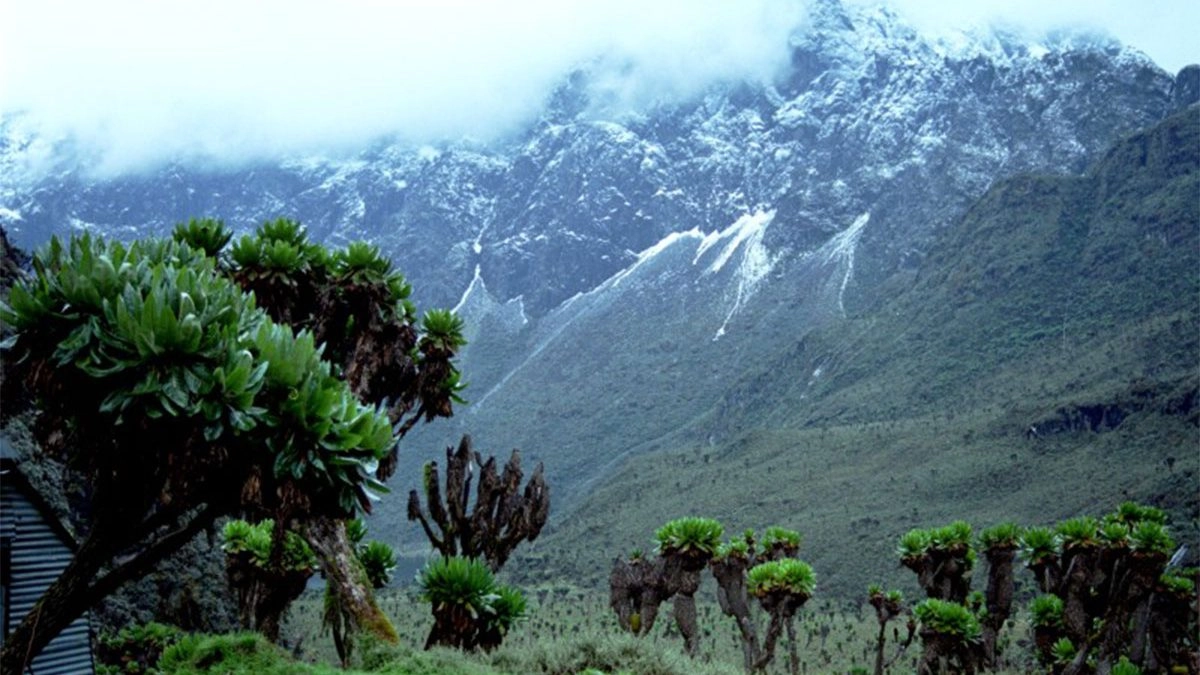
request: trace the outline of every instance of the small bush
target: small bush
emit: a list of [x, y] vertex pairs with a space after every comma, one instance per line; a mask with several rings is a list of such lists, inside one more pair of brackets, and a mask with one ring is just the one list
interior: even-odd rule
[[446, 558], [439, 558], [427, 564], [418, 577], [418, 584], [422, 599], [430, 603], [437, 609], [446, 606], [459, 606], [467, 609], [472, 615], [476, 615], [484, 610], [490, 603], [488, 596], [493, 593], [496, 585], [493, 575], [485, 564], [479, 560], [454, 556]]
[[1098, 543], [1099, 525], [1095, 519], [1087, 516], [1067, 519], [1056, 526], [1056, 531], [1063, 547], [1080, 546], [1093, 546]]
[[1106, 517], [1106, 519], [1122, 523], [1132, 528], [1143, 522], [1154, 522], [1162, 525], [1166, 525], [1166, 513], [1160, 509], [1153, 507], [1141, 505], [1131, 501], [1127, 501], [1118, 506], [1115, 512]]
[[1064, 637], [1056, 641], [1051, 648], [1051, 653], [1054, 661], [1059, 664], [1067, 664], [1073, 660], [1077, 652], [1076, 647], [1069, 639]]
[[655, 535], [660, 551], [665, 554], [671, 552], [702, 552], [711, 555], [715, 554], [720, 546], [724, 527], [714, 519], [694, 517], [687, 517], [670, 521], [658, 530]]
[[775, 591], [782, 591], [807, 598], [812, 596], [816, 583], [815, 571], [807, 563], [790, 558], [767, 562], [754, 566], [748, 573], [748, 589], [750, 593], [760, 597]]
[[209, 218], [200, 219], [192, 218], [187, 224], [181, 223], [177, 224], [173, 231], [173, 239], [203, 251], [208, 257], [215, 258], [232, 238], [232, 231], [224, 225], [223, 221]]
[[1022, 529], [1014, 523], [1006, 522], [983, 530], [979, 536], [980, 546], [985, 549], [1008, 548], [1014, 548], [1019, 545]]
[[958, 637], [970, 641], [976, 640], [980, 637], [981, 629], [977, 617], [968, 610], [965, 606], [954, 603], [931, 598], [923, 601], [913, 608], [914, 615], [927, 628], [943, 635]]
[[531, 647], [503, 648], [492, 655], [491, 665], [499, 671], [507, 673], [541, 673], [559, 675], [574, 675], [584, 673], [655, 675], [741, 675], [744, 670], [731, 664], [707, 663], [692, 659], [675, 649], [664, 649], [662, 645], [627, 634], [591, 634], [568, 640], [548, 641]]
[[768, 550], [774, 546], [779, 545], [788, 549], [797, 549], [801, 546], [802, 536], [798, 531], [773, 526], [766, 529], [762, 540], [762, 547]]
[[902, 559], [909, 558], [917, 558], [925, 554], [931, 543], [931, 537], [928, 531], [921, 529], [912, 529], [900, 538], [898, 549], [898, 553]]
[[936, 528], [930, 532], [931, 544], [939, 548], [946, 549], [967, 548], [972, 540], [972, 528], [970, 524], [961, 520], [942, 527]]
[[1059, 551], [1059, 544], [1058, 539], [1054, 532], [1044, 527], [1032, 527], [1025, 530], [1021, 538], [1021, 555], [1030, 564], [1041, 564], [1057, 556]]
[[370, 583], [376, 589], [383, 588], [390, 582], [397, 563], [395, 554], [392, 547], [382, 542], [372, 540], [364, 547], [358, 549], [357, 554]]
[[101, 635], [97, 642], [96, 657], [99, 662], [98, 673], [126, 673], [132, 675], [155, 672], [160, 659], [165, 650], [180, 640], [184, 635], [180, 629], [168, 625], [152, 622], [146, 624], [124, 628], [116, 634]]
[[1030, 609], [1034, 626], [1041, 627], [1062, 627], [1063, 601], [1056, 595], [1041, 595], [1031, 600]]
[[1150, 521], [1142, 521], [1133, 528], [1130, 536], [1131, 548], [1136, 551], [1144, 553], [1162, 555], [1170, 555], [1176, 545], [1164, 525], [1158, 522]]
[[197, 675], [209, 673], [220, 673], [224, 675], [296, 675], [304, 673], [333, 673], [338, 671], [296, 663], [281, 649], [273, 645], [258, 633], [236, 633], [224, 635], [203, 635], [199, 634], [186, 636], [163, 653], [159, 665], [163, 672], [181, 675]]

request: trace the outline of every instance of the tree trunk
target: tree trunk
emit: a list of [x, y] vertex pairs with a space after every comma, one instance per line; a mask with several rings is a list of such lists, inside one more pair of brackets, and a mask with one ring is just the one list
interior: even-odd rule
[[788, 617], [786, 627], [789, 643], [789, 663], [791, 675], [799, 675], [799, 663], [795, 630], [794, 615]]
[[639, 625], [640, 631], [635, 634], [640, 635], [649, 635], [654, 625], [662, 599], [655, 590], [645, 590], [641, 597], [639, 617]]
[[886, 627], [886, 622], [880, 622], [879, 633], [877, 639], [875, 666], [874, 671], [875, 675], [883, 675], [884, 671], [884, 655], [886, 639], [885, 631]]
[[[0, 655], [0, 673], [21, 672], [58, 634], [92, 606], [109, 595], [127, 581], [144, 576], [153, 566], [178, 549], [215, 520], [219, 509], [209, 505], [182, 526], [161, 536], [140, 550], [135, 556], [109, 571], [92, 583], [100, 569], [112, 559], [113, 555], [128, 545], [128, 535], [145, 532], [144, 527], [130, 528], [125, 522], [118, 528], [107, 518], [96, 523], [67, 567], [49, 588], [21, 624], [5, 637], [4, 648]], [[116, 536], [113, 532], [123, 532], [125, 537]]]
[[341, 521], [325, 517], [316, 517], [304, 521], [305, 537], [316, 553], [327, 583], [331, 585], [349, 620], [348, 631], [358, 630], [367, 632], [388, 643], [398, 643], [398, 636], [394, 627], [377, 605], [370, 585], [346, 536], [344, 526]]
[[637, 633], [632, 627], [631, 617], [639, 611], [637, 603], [640, 592], [639, 576], [631, 563], [619, 558], [614, 561], [610, 577], [610, 606], [617, 615], [618, 623], [623, 630], [630, 631]]
[[699, 634], [696, 609], [694, 597], [690, 594], [680, 594], [674, 597], [674, 610], [676, 622], [685, 643], [685, 651], [690, 657], [695, 658], [698, 652], [699, 642]]
[[470, 650], [476, 646], [477, 634], [476, 618], [460, 605], [446, 605], [439, 609], [434, 609], [434, 624], [431, 629], [424, 646], [426, 650], [430, 649], [434, 646], [444, 646], [457, 648], [461, 650]]
[[748, 559], [737, 557], [728, 557], [711, 562], [710, 566], [718, 585], [718, 601], [723, 612], [727, 615], [735, 618], [739, 630], [743, 648], [744, 666], [748, 673], [752, 671], [759, 655], [759, 650], [756, 627], [750, 615], [749, 599], [745, 582], [746, 569], [751, 565]]
[[987, 550], [986, 555], [989, 562], [988, 581], [986, 593], [986, 604], [987, 612], [981, 623], [984, 667], [994, 670], [997, 666], [996, 649], [999, 631], [1003, 626], [1011, 611], [1014, 583], [1013, 572], [1014, 548], [996, 548]]
[[778, 640], [786, 624], [790, 623], [791, 618], [799, 607], [787, 593], [777, 591], [760, 598], [760, 604], [769, 614], [770, 620], [759, 657], [754, 666], [754, 670], [762, 671], [773, 661]]
[[944, 661], [948, 658], [951, 651], [950, 639], [935, 632], [924, 628], [920, 633], [924, 647], [921, 659], [918, 665], [918, 675], [939, 675], [945, 672]]
[[[1121, 654], [1127, 654], [1134, 663], [1141, 666], [1145, 653], [1145, 640], [1135, 640], [1134, 630], [1134, 618], [1140, 614], [1148, 614], [1155, 585], [1165, 566], [1166, 560], [1165, 555], [1151, 555], [1140, 553], [1132, 553], [1129, 558], [1129, 567], [1121, 582], [1113, 584], [1097, 649], [1097, 661], [1101, 664], [1114, 664]], [[1136, 641], [1136, 649], [1130, 651]], [[1144, 628], [1144, 623], [1135, 627]]]
[[1088, 602], [1090, 598], [1090, 587], [1089, 582], [1093, 576], [1093, 570], [1097, 561], [1097, 554], [1094, 548], [1080, 546], [1072, 549], [1069, 558], [1065, 553], [1063, 559], [1066, 569], [1062, 578], [1063, 622], [1067, 637], [1076, 645], [1082, 644], [1088, 640], [1094, 618], [1088, 610]]
[[100, 569], [113, 556], [112, 539], [95, 527], [63, 572], [50, 586], [19, 625], [4, 640], [4, 646], [0, 654], [0, 673], [23, 673], [31, 661], [63, 630], [88, 609], [90, 600], [89, 585]]

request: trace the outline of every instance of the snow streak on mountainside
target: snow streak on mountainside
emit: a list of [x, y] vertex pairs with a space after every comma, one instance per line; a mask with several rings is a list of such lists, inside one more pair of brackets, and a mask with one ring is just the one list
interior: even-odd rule
[[697, 263], [708, 249], [716, 243], [725, 239], [730, 239], [716, 259], [705, 269], [705, 275], [719, 272], [739, 248], [744, 245], [743, 260], [735, 274], [736, 286], [732, 289], [733, 301], [724, 321], [713, 337], [714, 342], [724, 334], [729, 321], [772, 269], [775, 261], [762, 242], [766, 228], [774, 218], [775, 212], [758, 211], [743, 216], [723, 232], [705, 237], [692, 263]]

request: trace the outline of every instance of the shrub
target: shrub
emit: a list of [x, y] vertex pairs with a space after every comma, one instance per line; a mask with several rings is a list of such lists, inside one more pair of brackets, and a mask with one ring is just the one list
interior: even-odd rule
[[435, 610], [443, 607], [454, 606], [465, 608], [473, 615], [477, 615], [490, 605], [491, 600], [488, 596], [492, 593], [495, 587], [495, 581], [491, 572], [485, 564], [479, 560], [453, 556], [438, 558], [427, 564], [418, 577], [418, 586], [423, 600], [431, 603]]
[[747, 579], [749, 592], [754, 595], [760, 597], [776, 591], [780, 591], [806, 598], [811, 597], [815, 589], [816, 581], [815, 572], [807, 563], [791, 558], [782, 559], [759, 564], [749, 570]]
[[192, 218], [186, 224], [180, 223], [176, 225], [173, 231], [173, 239], [186, 244], [196, 249], [201, 250], [210, 258], [216, 258], [220, 252], [228, 243], [232, 237], [232, 231], [227, 228], [222, 221], [209, 218], [198, 219]]
[[766, 529], [762, 540], [762, 548], [768, 550], [777, 545], [786, 549], [795, 550], [800, 547], [802, 538], [800, 532], [780, 527], [773, 526]]
[[1175, 547], [1175, 543], [1168, 533], [1166, 527], [1161, 523], [1149, 520], [1140, 522], [1133, 528], [1130, 536], [1131, 548], [1138, 552], [1165, 556], [1170, 555]]
[[747, 541], [743, 539], [738, 539], [723, 543], [717, 548], [714, 558], [719, 559], [727, 558], [732, 556], [746, 558], [749, 553], [749, 545]]
[[912, 529], [900, 538], [899, 542], [898, 553], [902, 559], [907, 558], [917, 558], [923, 555], [928, 549], [931, 544], [931, 537], [928, 531], [921, 529]]
[[972, 529], [970, 524], [960, 520], [945, 526], [933, 529], [930, 533], [931, 544], [939, 548], [950, 549], [967, 548], [972, 538]]
[[99, 662], [98, 673], [125, 673], [133, 675], [158, 672], [156, 668], [164, 651], [184, 637], [184, 632], [175, 627], [154, 622], [125, 628], [115, 634], [103, 634], [97, 639], [96, 657]]
[[658, 530], [655, 535], [660, 552], [665, 555], [671, 552], [715, 554], [720, 545], [724, 527], [714, 519], [694, 517], [686, 517], [670, 521]]
[[364, 547], [358, 549], [357, 554], [370, 583], [375, 588], [383, 588], [391, 581], [392, 575], [396, 567], [396, 557], [393, 549], [385, 543], [373, 540]]
[[993, 526], [982, 531], [979, 536], [980, 546], [985, 549], [1008, 548], [1014, 548], [1019, 545], [1022, 529], [1014, 523], [1008, 522]]
[[1051, 648], [1051, 654], [1054, 661], [1059, 664], [1067, 664], [1073, 660], [1077, 652], [1076, 648], [1070, 639], [1064, 637], [1056, 641]]
[[1044, 527], [1032, 527], [1026, 529], [1021, 538], [1021, 555], [1031, 565], [1041, 564], [1053, 559], [1058, 555], [1059, 547], [1058, 539], [1053, 531]]
[[1062, 627], [1063, 601], [1056, 595], [1041, 595], [1031, 600], [1030, 609], [1034, 626], [1041, 627]]
[[942, 635], [956, 637], [968, 641], [978, 640], [982, 631], [977, 617], [964, 606], [956, 603], [931, 598], [923, 601], [913, 608], [913, 612], [919, 622], [927, 628]]
[[284, 652], [257, 633], [235, 633], [223, 635], [208, 635], [198, 634], [185, 636], [163, 652], [159, 665], [163, 673], [227, 673], [267, 675], [289, 673], [319, 672], [315, 668], [294, 663]]
[[464, 649], [482, 647], [486, 650], [498, 647], [511, 626], [526, 615], [527, 605], [525, 598], [518, 590], [496, 584], [493, 575], [485, 563], [480, 560], [453, 556], [436, 559], [425, 566], [418, 578], [422, 599], [431, 603], [435, 622], [426, 643], [427, 647], [434, 645], [452, 646]]
[[1063, 547], [1092, 546], [1098, 544], [1099, 525], [1095, 519], [1088, 516], [1082, 516], [1063, 521], [1056, 526], [1056, 532]]

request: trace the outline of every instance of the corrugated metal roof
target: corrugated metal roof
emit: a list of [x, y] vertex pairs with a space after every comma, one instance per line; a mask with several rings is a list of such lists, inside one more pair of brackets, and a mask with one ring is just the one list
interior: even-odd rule
[[[4, 576], [10, 585], [5, 589], [6, 617], [2, 632], [6, 634], [19, 624], [40, 597], [72, 559], [72, 549], [48, 519], [54, 517], [42, 512], [27, 493], [28, 485], [12, 473], [0, 478], [0, 535], [9, 541], [9, 568]], [[51, 642], [33, 661], [27, 671], [33, 675], [72, 675], [95, 672], [91, 652], [89, 618], [85, 614], [74, 622]]]

